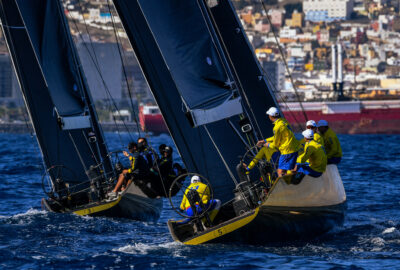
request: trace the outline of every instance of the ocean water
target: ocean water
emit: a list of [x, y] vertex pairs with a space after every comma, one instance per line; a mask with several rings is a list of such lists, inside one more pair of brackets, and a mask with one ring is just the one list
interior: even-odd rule
[[[68, 214], [59, 214], [49, 213], [41, 210], [40, 200], [43, 195], [41, 182], [42, 172], [40, 166], [41, 162], [36, 143], [29, 135], [0, 134], [0, 269], [137, 269], [208, 269], [217, 268], [234, 269], [253, 268], [272, 269], [400, 269], [400, 136], [368, 135], [339, 135], [344, 153], [343, 160], [339, 168], [346, 189], [348, 201], [348, 210], [344, 225], [316, 239], [299, 242], [285, 242], [255, 246], [239, 244], [209, 244], [198, 246], [186, 246], [173, 242], [166, 225], [167, 219], [178, 216], [165, 201], [161, 218], [156, 222], [142, 222], [120, 219], [84, 217]], [[116, 134], [107, 134], [107, 140], [111, 149], [118, 149], [130, 139], [126, 133], [121, 138]], [[162, 143], [172, 144], [171, 138], [165, 135], [151, 137], [152, 145], [156, 147]]]

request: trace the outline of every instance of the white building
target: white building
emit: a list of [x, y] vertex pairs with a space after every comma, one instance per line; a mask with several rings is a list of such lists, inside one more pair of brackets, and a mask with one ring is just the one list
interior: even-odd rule
[[281, 38], [296, 39], [297, 37], [297, 29], [292, 29], [289, 27], [284, 27], [280, 30], [279, 37]]
[[305, 19], [309, 21], [319, 22], [322, 21], [328, 22], [338, 20], [344, 20], [349, 19], [354, 7], [354, 0], [303, 0], [303, 11], [305, 14]]
[[291, 45], [287, 50], [288, 50], [288, 55], [291, 57], [295, 57], [304, 58], [306, 55], [306, 53], [304, 49], [302, 44]]

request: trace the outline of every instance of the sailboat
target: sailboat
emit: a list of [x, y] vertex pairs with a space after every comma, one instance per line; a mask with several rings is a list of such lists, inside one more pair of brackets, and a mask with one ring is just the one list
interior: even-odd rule
[[108, 199], [106, 194], [114, 185], [114, 181], [119, 172], [107, 148], [102, 131], [98, 123], [97, 116], [76, 49], [72, 40], [62, 4], [59, 0], [0, 0], [0, 15], [2, 27], [24, 99], [40, 148], [46, 170], [43, 180], [50, 179], [50, 188], [44, 188], [48, 198], [42, 198], [42, 206], [49, 211], [82, 215], [122, 217], [143, 220], [155, 220], [161, 215], [162, 199], [151, 196], [142, 188], [132, 183], [125, 191], [114, 199]]
[[221, 200], [223, 204], [213, 221], [204, 213], [188, 221], [168, 220], [168, 226], [173, 239], [184, 244], [193, 245], [209, 242], [242, 241], [255, 243], [315, 236], [324, 233], [343, 222], [346, 206], [346, 196], [342, 181], [336, 165], [329, 165], [325, 173], [319, 178], [286, 176], [277, 179], [271, 187], [266, 187], [254, 174], [245, 180], [236, 173], [236, 167], [247, 153], [254, 155], [257, 140], [272, 136], [272, 124], [265, 118], [265, 111], [272, 106], [278, 107], [264, 74], [254, 54], [231, 2], [227, 0], [177, 0], [173, 1], [153, 0], [112, 0], [115, 6], [143, 72], [184, 163], [189, 171], [203, 177], [212, 189], [213, 197]]

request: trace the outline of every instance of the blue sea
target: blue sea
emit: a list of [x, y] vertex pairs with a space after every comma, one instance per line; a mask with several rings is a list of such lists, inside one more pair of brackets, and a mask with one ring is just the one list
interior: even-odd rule
[[[299, 242], [285, 242], [255, 246], [239, 244], [209, 244], [198, 246], [186, 246], [173, 242], [166, 225], [167, 219], [178, 217], [165, 200], [161, 218], [156, 222], [141, 222], [122, 219], [83, 217], [70, 214], [57, 214], [45, 212], [41, 209], [40, 200], [44, 196], [41, 183], [42, 174], [40, 154], [35, 139], [28, 135], [0, 134], [0, 269], [160, 269], [212, 269], [216, 268], [239, 269], [400, 269], [400, 136], [382, 135], [339, 135], [344, 153], [343, 160], [339, 168], [347, 194], [348, 210], [344, 225], [316, 239]], [[130, 140], [128, 134], [123, 134], [121, 140], [117, 134], [106, 134], [111, 149], [117, 149]], [[151, 143], [156, 148], [160, 143], [174, 144], [168, 135], [151, 136]]]

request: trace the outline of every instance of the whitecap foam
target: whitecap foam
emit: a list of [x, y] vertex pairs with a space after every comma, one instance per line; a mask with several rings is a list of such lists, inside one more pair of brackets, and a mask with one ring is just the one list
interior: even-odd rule
[[371, 239], [370, 242], [374, 245], [380, 247], [384, 246], [385, 244], [385, 240], [383, 238], [377, 237], [375, 237]]
[[31, 223], [33, 219], [33, 218], [39, 215], [43, 215], [49, 212], [47, 212], [43, 210], [39, 210], [31, 208], [24, 213], [21, 213], [15, 214], [11, 216], [1, 216], [1, 219], [5, 219], [7, 221], [5, 222], [10, 222], [14, 224], [22, 225], [26, 225]]
[[397, 229], [394, 227], [389, 227], [391, 228], [387, 228], [381, 233], [383, 234], [387, 234], [392, 233]]
[[[166, 250], [170, 249], [174, 249], [174, 248], [182, 245], [176, 242], [168, 242], [166, 243], [159, 244], [151, 245], [153, 244], [137, 243], [131, 244], [121, 247], [113, 249], [113, 251], [121, 252], [129, 254], [142, 255], [147, 255], [149, 252], [161, 249], [166, 249]], [[175, 258], [180, 256], [180, 254], [175, 254], [175, 251], [174, 254]]]
[[48, 213], [44, 210], [39, 210], [31, 208], [29, 210], [24, 213], [14, 214], [16, 215], [11, 216], [11, 218], [17, 218], [29, 216], [32, 216], [40, 214], [44, 214]]

